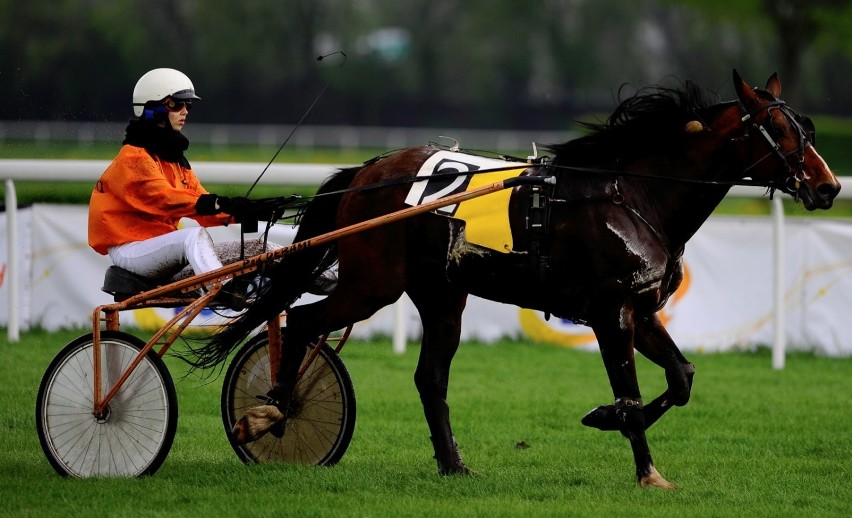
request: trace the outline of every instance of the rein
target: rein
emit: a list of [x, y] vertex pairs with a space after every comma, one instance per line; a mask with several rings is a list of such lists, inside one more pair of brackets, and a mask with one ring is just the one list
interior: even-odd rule
[[[527, 168], [544, 168], [548, 170], [570, 171], [597, 174], [611, 176], [630, 177], [698, 184], [726, 186], [753, 186], [773, 188], [770, 184], [751, 179], [732, 180], [728, 181], [693, 179], [641, 173], [619, 170], [576, 166], [560, 165], [549, 163], [546, 157], [541, 157], [535, 161], [527, 164]], [[306, 197], [305, 199], [317, 198], [327, 196], [339, 195], [415, 183], [428, 180], [432, 177], [420, 177], [401, 178], [333, 191]], [[475, 171], [461, 171], [450, 173], [443, 173], [439, 176], [443, 179], [505, 171], [520, 168], [521, 164], [516, 163], [510, 166], [479, 169]], [[368, 165], [376, 160], [372, 160], [364, 164]]]
[[[565, 165], [551, 163], [549, 157], [537, 157], [526, 162], [527, 168], [543, 168], [554, 171], [566, 171], [618, 177], [626, 177], [714, 186], [746, 186], [767, 188], [771, 200], [776, 188], [795, 196], [802, 179], [804, 164], [804, 150], [813, 144], [814, 136], [813, 125], [809, 118], [801, 116], [788, 107], [783, 100], [775, 100], [749, 114], [739, 102], [743, 115], [740, 120], [745, 124], [746, 138], [749, 138], [752, 131], [756, 131], [769, 145], [770, 151], [742, 170], [744, 175], [773, 155], [785, 164], [790, 174], [780, 186], [776, 180], [763, 181], [750, 178], [742, 178], [734, 180], [712, 180], [676, 177], [602, 168]], [[773, 109], [781, 112], [799, 133], [799, 147], [785, 154], [780, 151], [780, 145], [770, 134], [764, 126], [756, 123], [753, 119], [764, 110], [768, 110], [771, 121]], [[305, 200], [327, 196], [334, 196], [426, 181], [431, 177], [416, 177], [400, 178], [308, 196]], [[514, 164], [503, 167], [487, 168], [474, 171], [462, 171], [441, 174], [441, 178], [445, 179], [518, 169], [523, 164], [520, 160]], [[798, 173], [789, 165], [787, 158], [799, 154]], [[378, 156], [363, 163], [361, 167], [378, 162], [393, 152]], [[514, 158], [492, 153], [508, 161]], [[459, 151], [459, 147], [453, 146], [452, 151]], [[486, 156], [480, 153], [474, 153], [479, 156]]]

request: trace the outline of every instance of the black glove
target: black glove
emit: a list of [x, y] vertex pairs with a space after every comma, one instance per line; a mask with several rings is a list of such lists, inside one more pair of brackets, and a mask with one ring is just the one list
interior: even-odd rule
[[196, 212], [200, 215], [213, 215], [218, 213], [217, 195], [213, 194], [203, 194], [198, 199], [195, 205]]
[[199, 197], [195, 207], [199, 215], [209, 215], [223, 213], [233, 216], [236, 222], [243, 224], [244, 231], [251, 232], [256, 231], [258, 221], [276, 221], [282, 217], [286, 207], [300, 198], [296, 196], [260, 199], [252, 200], [245, 197], [226, 197], [213, 194], [204, 194]]
[[226, 213], [232, 215], [238, 220], [250, 210], [251, 201], [246, 198], [240, 197], [230, 198], [213, 194], [202, 194], [196, 202], [195, 209], [199, 215], [214, 215], [220, 213]]
[[239, 222], [248, 216], [251, 211], [252, 205], [252, 201], [244, 197], [227, 197], [219, 196], [216, 200], [218, 211], [234, 216], [234, 219]]

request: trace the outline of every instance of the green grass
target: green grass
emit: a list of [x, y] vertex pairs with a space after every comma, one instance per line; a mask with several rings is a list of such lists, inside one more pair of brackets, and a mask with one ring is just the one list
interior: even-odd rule
[[[698, 368], [692, 400], [686, 407], [674, 409], [649, 431], [649, 441], [659, 471], [680, 487], [675, 492], [636, 488], [628, 442], [618, 434], [584, 428], [578, 420], [589, 409], [612, 399], [599, 354], [507, 341], [495, 345], [463, 344], [454, 363], [449, 397], [455, 431], [467, 463], [480, 474], [472, 477], [441, 477], [437, 475], [423, 415], [412, 380], [418, 347], [396, 357], [387, 341], [351, 341], [341, 352], [354, 380], [359, 412], [352, 444], [339, 465], [329, 468], [242, 464], [227, 444], [219, 413], [220, 379], [210, 383], [184, 375], [183, 364], [166, 358], [177, 383], [180, 412], [177, 435], [168, 459], [154, 476], [141, 479], [64, 480], [53, 473], [38, 444], [33, 415], [38, 382], [54, 353], [81, 332], [25, 332], [20, 343], [8, 344], [4, 329], [0, 341], [0, 487], [2, 516], [341, 516], [672, 516], [846, 516], [852, 495], [852, 405], [849, 394], [852, 359], [832, 359], [803, 354], [790, 354], [784, 371], [772, 371], [769, 352], [689, 355]], [[663, 373], [644, 360], [638, 366], [646, 400], [664, 389]]]

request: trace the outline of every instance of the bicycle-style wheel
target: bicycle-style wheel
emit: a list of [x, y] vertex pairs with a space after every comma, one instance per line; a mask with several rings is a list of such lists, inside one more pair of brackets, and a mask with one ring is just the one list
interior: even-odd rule
[[337, 352], [327, 344], [323, 345], [313, 362], [298, 382], [289, 410], [283, 437], [279, 438], [270, 432], [253, 442], [241, 445], [234, 442], [231, 432], [235, 423], [248, 409], [262, 404], [256, 396], [265, 396], [273, 385], [267, 348], [268, 336], [264, 333], [255, 337], [238, 352], [229, 366], [224, 382], [221, 401], [224, 428], [233, 448], [240, 459], [247, 463], [266, 463], [279, 462], [306, 465], [333, 465], [342, 458], [351, 441], [354, 428], [356, 409], [353, 385], [347, 370]]
[[[45, 454], [53, 467], [60, 475], [82, 477], [129, 477], [153, 474], [161, 465], [171, 448], [177, 425], [177, 398], [172, 378], [161, 358], [153, 351], [145, 356], [108, 405], [104, 416], [97, 418], [93, 415], [94, 397], [93, 334], [87, 334], [69, 343], [52, 361], [41, 381], [36, 402], [36, 423], [40, 442]], [[101, 336], [101, 387], [106, 394], [146, 344], [140, 338], [118, 331], [102, 331]]]

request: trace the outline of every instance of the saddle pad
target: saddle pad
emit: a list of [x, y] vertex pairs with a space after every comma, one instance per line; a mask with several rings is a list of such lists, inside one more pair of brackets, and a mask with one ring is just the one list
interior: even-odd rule
[[[510, 178], [519, 176], [530, 165], [519, 162], [511, 162], [443, 150], [435, 153], [422, 165], [416, 176], [428, 179], [413, 184], [405, 200], [406, 205], [414, 206], [447, 196], [471, 190]], [[508, 206], [512, 189], [504, 190], [438, 209], [436, 213], [465, 221], [465, 238], [468, 242], [506, 253], [512, 252], [513, 244], [508, 215]], [[468, 175], [448, 175], [467, 171], [479, 173]]]

